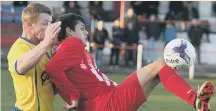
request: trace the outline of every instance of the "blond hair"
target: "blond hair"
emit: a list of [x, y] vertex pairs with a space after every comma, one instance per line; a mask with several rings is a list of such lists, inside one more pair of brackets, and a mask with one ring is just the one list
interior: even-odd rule
[[36, 3], [32, 3], [29, 5], [23, 10], [22, 15], [22, 22], [33, 22], [37, 17], [38, 19], [39, 14], [41, 13], [45, 13], [51, 15], [53, 14], [52, 10], [48, 7], [42, 4]]

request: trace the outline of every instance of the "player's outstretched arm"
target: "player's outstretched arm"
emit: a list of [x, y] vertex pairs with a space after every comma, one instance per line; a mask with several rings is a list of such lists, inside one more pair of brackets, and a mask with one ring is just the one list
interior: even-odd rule
[[17, 72], [17, 73], [25, 75], [23, 74], [25, 74], [37, 64], [40, 60], [43, 55], [47, 52], [50, 47], [51, 49], [53, 42], [54, 44], [57, 39], [57, 36], [60, 30], [60, 28], [61, 22], [56, 22], [58, 23], [50, 24], [49, 24], [47, 28], [45, 33], [45, 37], [43, 41], [33, 49], [21, 56], [17, 59], [15, 63], [16, 65], [15, 64], [15, 68]]

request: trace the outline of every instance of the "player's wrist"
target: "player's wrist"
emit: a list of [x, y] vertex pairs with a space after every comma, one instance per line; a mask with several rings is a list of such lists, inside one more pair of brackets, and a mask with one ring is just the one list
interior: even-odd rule
[[42, 41], [40, 44], [41, 48], [48, 49], [51, 47], [51, 44], [45, 41]]
[[46, 53], [47, 52], [50, 47], [51, 49], [51, 45], [47, 44], [46, 42], [42, 41], [39, 45], [41, 52]]

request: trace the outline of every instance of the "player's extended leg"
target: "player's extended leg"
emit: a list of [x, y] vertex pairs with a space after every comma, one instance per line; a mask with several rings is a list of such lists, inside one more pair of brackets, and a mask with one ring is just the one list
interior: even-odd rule
[[[200, 89], [199, 88], [198, 93], [181, 77], [177, 74], [174, 70], [167, 66], [165, 66], [159, 73], [160, 79], [163, 84], [167, 90], [171, 92], [187, 102], [193, 107], [194, 107], [199, 111], [210, 111], [210, 106], [206, 104], [209, 104], [210, 97], [213, 95], [214, 91], [214, 87], [212, 82], [208, 82], [204, 83]], [[197, 105], [198, 104], [200, 105]]]
[[[189, 84], [174, 71], [174, 70], [167, 66], [166, 65], [162, 58], [161, 58], [137, 71], [137, 73], [138, 79], [142, 87], [144, 93], [146, 97], [146, 99], [149, 95], [154, 86], [149, 86], [146, 84], [150, 81], [159, 73], [159, 76], [161, 81], [167, 90], [173, 93], [182, 99], [186, 101], [192, 106], [197, 108], [198, 110], [199, 111], [209, 111], [210, 109], [208, 103], [209, 105], [209, 100], [210, 98], [213, 94], [214, 90], [213, 83], [209, 82], [205, 83], [201, 88], [199, 91], [198, 96], [197, 94]], [[197, 105], [195, 104], [199, 104], [199, 106]], [[204, 88], [207, 87], [209, 88]]]
[[[122, 82], [110, 91], [110, 93], [104, 93], [103, 95], [99, 95], [98, 104], [102, 104], [100, 100], [105, 100], [109, 99], [110, 100], [106, 103], [102, 105], [97, 107], [98, 111], [136, 111], [146, 100], [155, 86], [158, 84], [159, 80], [155, 81], [155, 79], [158, 75], [159, 72], [160, 79], [166, 88], [166, 89], [175, 94], [184, 100], [188, 102], [193, 106], [194, 106], [195, 101], [200, 104], [200, 107], [198, 111], [209, 111], [207, 110], [201, 110], [207, 108], [200, 108], [203, 107], [208, 107], [208, 103], [207, 98], [211, 97], [212, 94], [204, 94], [204, 96], [202, 94], [205, 91], [209, 92], [210, 87], [206, 90], [205, 86], [211, 86], [208, 84], [203, 86], [198, 94], [193, 90], [190, 89], [192, 89], [181, 77], [176, 74], [174, 70], [168, 67], [164, 61], [162, 57], [154, 62], [144, 67], [130, 75]], [[175, 85], [175, 89], [174, 87], [169, 84], [171, 84]], [[106, 96], [110, 94], [112, 94], [112, 96]], [[202, 95], [200, 98], [198, 95]], [[213, 85], [211, 88], [213, 89]], [[196, 95], [198, 98], [196, 99]]]

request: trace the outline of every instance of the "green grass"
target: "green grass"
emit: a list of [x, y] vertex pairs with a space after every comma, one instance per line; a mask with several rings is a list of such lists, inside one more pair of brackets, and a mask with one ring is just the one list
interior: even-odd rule
[[[185, 102], [181, 100], [177, 97], [165, 90], [161, 84], [159, 84], [152, 93], [150, 97], [146, 103], [142, 106], [140, 111], [195, 111]], [[2, 69], [1, 76], [1, 82], [2, 80], [1, 86], [2, 84], [1, 95], [2, 99], [1, 104], [2, 111], [9, 111], [14, 105], [15, 101], [15, 97], [13, 83], [12, 79], [9, 73], [6, 69]], [[118, 74], [109, 74], [108, 76], [113, 80], [119, 83], [126, 77], [126, 75]], [[195, 79], [197, 80], [187, 81], [196, 89], [197, 89], [197, 85], [201, 85], [203, 82], [207, 80], [208, 79]], [[61, 107], [63, 102], [59, 96], [56, 96], [56, 100], [55, 104], [56, 108], [56, 111], [63, 111], [62, 107]], [[213, 97], [211, 101], [211, 106], [213, 110], [214, 111], [216, 110], [216, 96]], [[216, 79], [210, 79], [216, 83]]]

